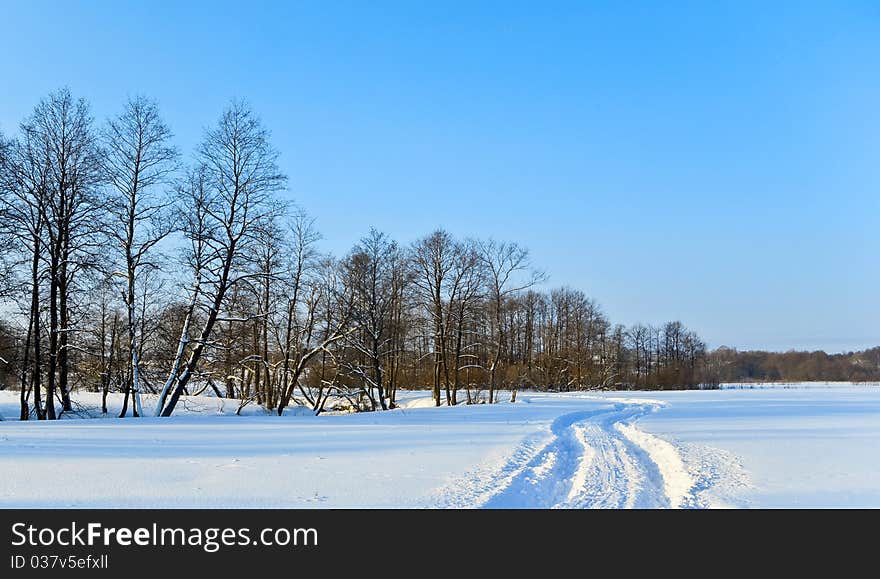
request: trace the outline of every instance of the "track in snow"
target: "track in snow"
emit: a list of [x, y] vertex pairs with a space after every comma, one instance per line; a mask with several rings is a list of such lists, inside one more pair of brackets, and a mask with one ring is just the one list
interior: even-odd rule
[[618, 402], [610, 409], [566, 414], [556, 419], [551, 426], [553, 437], [548, 444], [520, 469], [507, 485], [481, 505], [486, 508], [666, 508], [680, 505], [680, 500], [673, 501], [666, 491], [667, 485], [660, 467], [651, 458], [647, 449], [641, 446], [616, 426], [628, 423], [659, 407], [658, 402]]
[[488, 464], [463, 476], [441, 490], [436, 506], [466, 508], [706, 508], [732, 505], [716, 495], [730, 495], [732, 490], [747, 484], [747, 477], [733, 457], [715, 449], [693, 445], [678, 445], [638, 429], [633, 423], [639, 418], [662, 407], [663, 403], [655, 400], [614, 398], [603, 400], [611, 404], [597, 410], [572, 412], [558, 417], [550, 425], [526, 438], [507, 459], [492, 467]]

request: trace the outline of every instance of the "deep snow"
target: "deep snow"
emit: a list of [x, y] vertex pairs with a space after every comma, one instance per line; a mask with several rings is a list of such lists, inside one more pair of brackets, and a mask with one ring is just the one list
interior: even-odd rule
[[[170, 419], [72, 419], [51, 423], [17, 422], [17, 393], [0, 391], [0, 507], [527, 507], [550, 508], [621, 507], [879, 507], [880, 499], [880, 390], [877, 386], [791, 385], [785, 387], [676, 392], [520, 393], [516, 404], [431, 408], [427, 393], [407, 393], [402, 409], [388, 412], [314, 417], [301, 411], [279, 418], [248, 406], [245, 416], [234, 416], [235, 406], [213, 398], [187, 399], [181, 414]], [[76, 398], [87, 414], [100, 402], [96, 395], [81, 394]]]

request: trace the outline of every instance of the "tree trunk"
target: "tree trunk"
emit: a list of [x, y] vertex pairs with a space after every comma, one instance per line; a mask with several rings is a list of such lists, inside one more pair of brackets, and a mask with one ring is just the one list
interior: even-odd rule
[[102, 377], [102, 415], [106, 415], [108, 413], [107, 400], [109, 389], [110, 378], [109, 374], [105, 373]]
[[33, 367], [31, 375], [32, 389], [34, 396], [34, 404], [37, 420], [43, 420], [47, 417], [41, 403], [41, 371], [41, 334], [40, 330], [39, 265], [40, 241], [38, 233], [34, 237], [34, 250], [31, 275], [32, 276], [31, 313], [33, 324], [33, 346], [34, 354]]
[[453, 373], [452, 405], [457, 405], [457, 393], [460, 387], [460, 359], [462, 351], [463, 331], [463, 320], [464, 315], [463, 308], [459, 308], [459, 321], [456, 333], [456, 341], [454, 357], [455, 365]]
[[124, 388], [124, 397], [121, 411], [118, 418], [124, 418], [127, 412], [129, 401], [130, 394], [131, 390], [130, 383], [126, 379], [126, 384]]
[[[227, 253], [215, 296], [206, 321], [196, 346], [193, 350], [182, 374], [176, 377], [176, 385], [170, 397], [161, 412], [161, 416], [170, 417], [178, 401], [197, 366], [204, 351], [205, 346], [216, 322], [226, 293], [232, 261], [235, 254], [235, 244], [231, 244]], [[164, 401], [160, 396], [160, 404]], [[171, 376], [168, 380], [174, 380]]]
[[285, 332], [285, 341], [284, 358], [282, 366], [282, 371], [280, 387], [280, 392], [282, 396], [287, 390], [289, 383], [289, 376], [291, 356], [292, 341], [293, 319], [295, 313], [293, 302], [288, 302]]
[[178, 343], [178, 347], [169, 375], [163, 388], [160, 393], [155, 412], [155, 416], [164, 416], [163, 412], [168, 395], [177, 378], [189, 338], [189, 331], [190, 325], [200, 291], [200, 284], [201, 278], [200, 273], [197, 273], [192, 296], [186, 314]]
[[29, 419], [30, 409], [29, 410], [27, 389], [28, 389], [27, 381], [29, 362], [30, 348], [34, 319], [34, 312], [30, 311], [29, 324], [26, 336], [23, 359], [20, 378], [20, 420], [25, 421]]
[[47, 374], [46, 405], [46, 419], [51, 420], [56, 420], [55, 399], [56, 375], [58, 360], [58, 258], [57, 249], [53, 247], [53, 253], [50, 259], [50, 285], [49, 308], [49, 352]]
[[69, 387], [69, 336], [70, 332], [69, 323], [68, 295], [69, 291], [67, 273], [67, 264], [69, 257], [69, 253], [65, 247], [60, 268], [58, 297], [59, 299], [59, 314], [60, 326], [58, 359], [59, 375], [58, 385], [62, 400], [62, 411], [72, 411]]
[[233, 376], [233, 355], [232, 350], [234, 341], [232, 335], [232, 322], [228, 322], [226, 332], [226, 346], [224, 360], [224, 379], [226, 391], [225, 396], [227, 399], [231, 399], [235, 398], [235, 390]]
[[375, 382], [381, 410], [387, 410], [388, 408], [385, 400], [384, 383], [384, 374], [379, 353], [379, 344], [377, 339], [374, 334], [372, 341], [372, 355], [374, 368], [373, 369]]
[[261, 325], [261, 336], [262, 340], [261, 347], [261, 353], [264, 377], [264, 387], [266, 391], [268, 399], [267, 409], [273, 409], [277, 401], [272, 383], [269, 355], [269, 343], [268, 336], [269, 330], [268, 321], [270, 301], [270, 281], [269, 277], [270, 272], [269, 261], [267, 258], [266, 276], [264, 280], [264, 292], [263, 296], [264, 306], [264, 314]]
[[[262, 370], [261, 365], [259, 362], [254, 361], [254, 367], [253, 371], [254, 379], [254, 389], [259, 400], [262, 392], [263, 399], [268, 406], [269, 402], [268, 395], [267, 397], [268, 392], [263, 392], [261, 385]], [[252, 337], [252, 354], [251, 358], [260, 358], [259, 336], [260, 330], [259, 320], [254, 322]]]
[[441, 289], [440, 276], [436, 274], [436, 265], [435, 268], [435, 277], [436, 281], [433, 289], [434, 311], [435, 349], [434, 390], [434, 398], [435, 406], [441, 406], [440, 395], [441, 364], [444, 357], [444, 345]]
[[133, 400], [132, 409], [134, 417], [140, 417], [143, 412], [141, 407], [140, 392], [140, 379], [138, 353], [138, 346], [136, 333], [135, 294], [134, 266], [129, 256], [128, 275], [128, 281], [126, 295], [128, 340], [129, 358], [129, 369], [130, 381], [129, 388], [126, 389], [126, 399], [130, 388]]
[[435, 406], [439, 407], [441, 405], [440, 394], [440, 378], [441, 374], [440, 367], [440, 351], [435, 352], [434, 375], [433, 393], [433, 398]]
[[[33, 384], [28, 385], [28, 373], [30, 369], [30, 353], [32, 340], [39, 340], [39, 300], [38, 296], [39, 284], [39, 235], [34, 235], [33, 239], [34, 243], [32, 261], [32, 296], [29, 314], [29, 323], [26, 336], [20, 380], [20, 420], [24, 421], [29, 419], [30, 411], [27, 399], [29, 389], [34, 391]], [[36, 380], [35, 401], [35, 407], [37, 419], [41, 419], [39, 380]], [[35, 367], [32, 371], [37, 375], [40, 371], [39, 365], [35, 359]], [[35, 343], [34, 349], [38, 353], [40, 347]]]
[[501, 311], [501, 299], [500, 292], [496, 292], [495, 305], [495, 316], [496, 330], [498, 334], [494, 358], [490, 368], [490, 379], [489, 404], [495, 403], [495, 391], [497, 388], [496, 375], [497, 377], [497, 368], [500, 361], [502, 349]]
[[102, 294], [101, 303], [100, 338], [100, 383], [102, 395], [102, 415], [107, 415], [106, 397], [106, 393], [108, 389], [109, 378], [107, 356], [107, 303], [106, 292]]

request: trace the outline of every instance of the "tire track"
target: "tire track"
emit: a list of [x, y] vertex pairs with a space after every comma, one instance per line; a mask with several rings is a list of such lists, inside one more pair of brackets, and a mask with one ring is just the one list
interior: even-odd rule
[[[515, 469], [507, 468], [515, 473], [505, 485], [480, 506], [486, 508], [665, 508], [682, 506], [691, 487], [680, 475], [678, 467], [681, 461], [672, 445], [640, 431], [629, 425], [638, 418], [661, 407], [656, 401], [616, 399], [612, 407], [594, 411], [569, 413], [557, 418], [551, 425], [552, 439], [526, 463]], [[662, 463], [654, 462], [658, 456]]]
[[560, 416], [551, 425], [553, 439], [512, 477], [507, 485], [481, 505], [485, 508], [552, 508], [563, 502], [570, 492], [572, 478], [583, 464], [586, 448], [579, 440], [575, 425], [606, 413], [607, 410], [573, 412]]

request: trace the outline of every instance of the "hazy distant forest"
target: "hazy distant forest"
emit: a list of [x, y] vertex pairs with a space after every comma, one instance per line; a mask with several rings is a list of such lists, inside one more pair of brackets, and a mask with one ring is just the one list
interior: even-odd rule
[[172, 415], [180, 396], [209, 393], [280, 413], [291, 404], [304, 404], [316, 412], [339, 407], [363, 411], [392, 408], [398, 389], [431, 388], [435, 404], [488, 403], [515, 398], [517, 389], [663, 389], [713, 387], [723, 380], [876, 380], [880, 375], [880, 349], [854, 354], [738, 352], [723, 348], [710, 352], [698, 336], [678, 322], [627, 327], [612, 323], [590, 297], [572, 287], [540, 291], [547, 276], [532, 264], [528, 251], [513, 240], [459, 239], [440, 229], [404, 245], [365, 225], [362, 239], [343, 257], [322, 254], [316, 225], [303, 209], [281, 200], [286, 186], [268, 130], [244, 102], [231, 102], [191, 156], [181, 156], [155, 102], [139, 97], [121, 105], [118, 115], [103, 122], [93, 120], [87, 103], [60, 89], [39, 102], [15, 135], [0, 136], [0, 230], [3, 273], [0, 277], [0, 387], [20, 391], [21, 418], [54, 419], [73, 408], [70, 393], [79, 389], [104, 393], [124, 394], [121, 416]]

